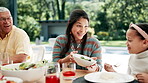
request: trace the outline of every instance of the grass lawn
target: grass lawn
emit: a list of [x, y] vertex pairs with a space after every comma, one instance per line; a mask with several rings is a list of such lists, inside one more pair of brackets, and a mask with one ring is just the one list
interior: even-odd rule
[[[122, 41], [100, 41], [101, 45], [104, 46], [117, 47], [126, 47], [126, 43], [125, 45], [126, 41], [126, 40]], [[40, 44], [50, 44], [47, 42], [43, 42]], [[35, 44], [35, 42], [33, 41], [31, 41], [31, 44]]]
[[104, 46], [119, 47], [126, 47], [126, 40], [122, 41], [100, 41], [101, 45]]

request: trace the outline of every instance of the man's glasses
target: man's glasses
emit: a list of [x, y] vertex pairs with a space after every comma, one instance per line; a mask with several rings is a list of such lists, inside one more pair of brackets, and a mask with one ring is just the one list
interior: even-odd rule
[[10, 21], [12, 18], [13, 17], [9, 17], [5, 18], [0, 18], [0, 21], [6, 21], [6, 20]]

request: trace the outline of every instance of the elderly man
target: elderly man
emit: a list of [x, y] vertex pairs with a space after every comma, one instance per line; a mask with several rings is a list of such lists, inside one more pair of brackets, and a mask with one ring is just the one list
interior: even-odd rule
[[20, 63], [26, 61], [26, 58], [31, 54], [30, 41], [30, 40], [27, 34], [24, 30], [20, 29], [13, 25], [13, 20], [10, 12], [7, 8], [3, 7], [0, 7], [0, 53], [9, 53], [11, 61], [12, 59], [14, 63]]

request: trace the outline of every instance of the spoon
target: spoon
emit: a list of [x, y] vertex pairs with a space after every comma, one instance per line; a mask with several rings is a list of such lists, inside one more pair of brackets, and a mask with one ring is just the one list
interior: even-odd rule
[[115, 67], [118, 67], [122, 64], [119, 63], [114, 64], [116, 65], [112, 65]]

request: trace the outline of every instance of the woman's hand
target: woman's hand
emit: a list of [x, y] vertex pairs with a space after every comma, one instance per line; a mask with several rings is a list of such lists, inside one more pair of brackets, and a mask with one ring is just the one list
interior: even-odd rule
[[104, 65], [104, 69], [109, 72], [117, 72], [113, 69], [112, 65], [105, 63]]
[[70, 52], [69, 56], [70, 54], [70, 62], [76, 63], [75, 62], [75, 61], [73, 57], [73, 53], [74, 54], [78, 53], [78, 51], [74, 51]]
[[90, 57], [94, 60], [97, 60], [99, 58], [95, 57]]
[[64, 58], [63, 59], [62, 58], [60, 62], [62, 63], [69, 62], [74, 62], [75, 64], [75, 61], [72, 55], [78, 53], [78, 51], [73, 51], [71, 52], [70, 53], [70, 54]]
[[138, 73], [136, 76], [139, 82], [142, 83], [148, 83], [148, 74], [146, 73]]

